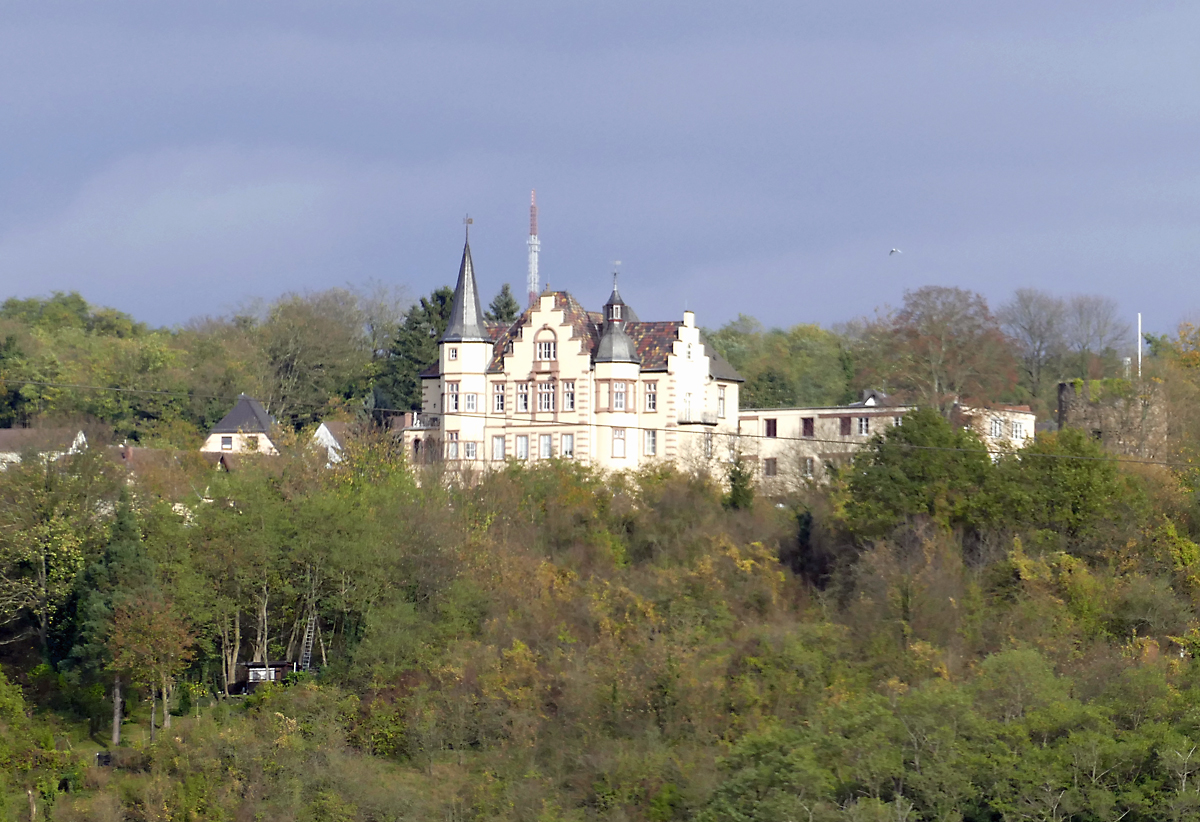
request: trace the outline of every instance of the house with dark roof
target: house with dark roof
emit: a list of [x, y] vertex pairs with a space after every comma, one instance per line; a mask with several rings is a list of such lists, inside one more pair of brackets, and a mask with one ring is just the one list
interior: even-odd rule
[[732, 452], [726, 440], [736, 436], [741, 376], [702, 339], [693, 313], [687, 310], [680, 321], [643, 321], [621, 296], [615, 274], [611, 294], [599, 313], [586, 310], [569, 292], [544, 290], [512, 325], [494, 324], [484, 320], [469, 244], [464, 245], [450, 322], [439, 343], [439, 361], [422, 373], [422, 413], [411, 418], [403, 433], [415, 461], [445, 461], [464, 466], [498, 465], [508, 460], [570, 459], [609, 469], [635, 468], [655, 460], [718, 460]]
[[14, 463], [20, 463], [24, 455], [36, 455], [45, 459], [54, 459], [63, 455], [77, 453], [87, 447], [87, 440], [83, 431], [75, 428], [9, 428], [0, 430], [0, 469]]
[[259, 401], [243, 393], [239, 397], [235, 405], [212, 430], [200, 450], [206, 454], [258, 454], [277, 455], [278, 451], [271, 439], [275, 422]]

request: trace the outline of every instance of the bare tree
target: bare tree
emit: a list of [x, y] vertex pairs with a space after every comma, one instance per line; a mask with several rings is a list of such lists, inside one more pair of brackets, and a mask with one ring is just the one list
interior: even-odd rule
[[1100, 376], [1096, 367], [1098, 358], [1113, 352], [1122, 340], [1129, 336], [1131, 326], [1120, 318], [1120, 308], [1114, 299], [1097, 295], [1076, 295], [1069, 300], [1066, 307], [1065, 341], [1077, 368], [1077, 376], [1083, 377]]
[[894, 388], [898, 394], [948, 414], [954, 403], [960, 399], [984, 402], [995, 400], [1014, 384], [1016, 376], [1010, 341], [1005, 335], [980, 294], [957, 288], [927, 286], [905, 294], [903, 307], [895, 314], [883, 315], [869, 325], [864, 334], [860, 357], [866, 356], [860, 379], [865, 384]]
[[1066, 303], [1060, 298], [1037, 289], [1025, 288], [1016, 291], [1012, 300], [1003, 306], [998, 313], [998, 318], [1005, 330], [1016, 342], [1021, 368], [1028, 380], [1030, 392], [1036, 397], [1040, 397], [1044, 372], [1061, 356], [1065, 349]]

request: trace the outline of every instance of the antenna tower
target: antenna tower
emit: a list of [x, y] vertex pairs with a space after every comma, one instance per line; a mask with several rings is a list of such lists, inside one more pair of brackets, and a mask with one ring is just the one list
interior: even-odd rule
[[539, 283], [539, 264], [540, 242], [538, 236], [536, 196], [536, 190], [532, 190], [531, 195], [530, 220], [530, 236], [528, 242], [528, 268], [527, 281], [528, 301], [530, 308], [534, 305], [540, 292]]

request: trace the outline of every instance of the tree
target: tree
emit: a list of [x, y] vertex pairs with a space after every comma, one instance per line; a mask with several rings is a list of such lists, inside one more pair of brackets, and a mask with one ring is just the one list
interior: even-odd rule
[[853, 530], [864, 536], [882, 536], [909, 519], [918, 516], [928, 517], [945, 528], [973, 523], [977, 495], [987, 481], [993, 463], [984, 445], [971, 430], [954, 428], [932, 408], [923, 408], [906, 414], [902, 424], [888, 429], [855, 455], [847, 484], [846, 517]]
[[1016, 291], [1013, 299], [999, 310], [998, 318], [1004, 328], [1017, 345], [1021, 367], [1030, 392], [1035, 397], [1042, 397], [1042, 384], [1047, 368], [1060, 359], [1065, 350], [1066, 305], [1062, 299], [1036, 289], [1024, 288]]
[[438, 341], [448, 325], [453, 305], [454, 290], [445, 286], [436, 290], [409, 309], [391, 344], [388, 358], [381, 365], [381, 372], [375, 382], [383, 402], [378, 405], [397, 410], [421, 410], [420, 372], [438, 360]]
[[127, 672], [133, 681], [151, 688], [151, 740], [155, 734], [155, 690], [161, 690], [164, 713], [163, 728], [170, 728], [170, 701], [177, 676], [184, 670], [193, 656], [194, 637], [184, 620], [177, 614], [171, 603], [155, 595], [149, 595], [139, 600], [121, 604], [114, 610], [109, 646], [114, 668]]
[[1088, 378], [1104, 376], [1104, 365], [1099, 359], [1107, 355], [1115, 359], [1113, 349], [1129, 336], [1129, 324], [1120, 319], [1120, 307], [1113, 299], [1096, 295], [1076, 295], [1069, 300], [1066, 307], [1065, 337], [1068, 348], [1074, 356], [1074, 365], [1077, 377]]
[[521, 313], [520, 305], [512, 294], [510, 284], [504, 283], [500, 291], [490, 304], [488, 309], [485, 313], [485, 320], [507, 324], [513, 323]]
[[980, 294], [957, 288], [928, 286], [906, 293], [902, 309], [866, 325], [860, 359], [862, 366], [861, 379], [885, 390], [890, 390], [936, 409], [946, 416], [959, 400], [982, 404], [1001, 398], [1015, 383], [1015, 363], [1008, 340]]

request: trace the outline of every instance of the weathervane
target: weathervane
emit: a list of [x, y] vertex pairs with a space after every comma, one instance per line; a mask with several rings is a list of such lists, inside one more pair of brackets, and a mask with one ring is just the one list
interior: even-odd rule
[[466, 237], [469, 242], [469, 227], [473, 224], [473, 220], [468, 213], [463, 219], [463, 223], [465, 227]]

